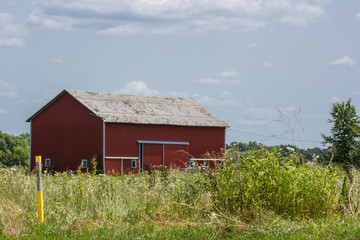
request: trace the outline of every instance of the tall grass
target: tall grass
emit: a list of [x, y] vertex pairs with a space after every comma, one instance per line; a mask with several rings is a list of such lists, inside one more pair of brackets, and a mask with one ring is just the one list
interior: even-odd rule
[[[297, 163], [296, 158], [283, 158], [275, 152], [259, 151], [240, 156], [238, 152], [228, 152], [224, 165], [211, 169], [202, 168], [194, 173], [176, 170], [152, 172], [118, 177], [68, 172], [43, 175], [45, 228], [57, 229], [57, 232], [80, 231], [84, 229], [129, 228], [149, 226], [175, 228], [189, 226], [197, 229], [198, 227], [220, 231], [230, 227], [242, 231], [246, 231], [256, 225], [264, 223], [267, 227], [275, 225], [274, 222], [287, 219], [291, 221], [301, 221], [311, 219], [323, 219], [337, 214], [357, 216], [359, 214], [360, 174], [356, 171], [352, 171], [352, 183], [345, 179], [346, 187], [344, 187], [344, 174], [339, 170], [315, 164], [311, 166]], [[40, 227], [37, 222], [36, 199], [36, 175], [26, 175], [22, 168], [1, 168], [0, 173], [0, 236], [27, 236], [31, 230]]]
[[229, 153], [226, 164], [217, 171], [211, 172], [210, 171], [206, 179], [207, 187], [211, 198], [217, 210], [239, 218], [247, 218], [262, 217], [264, 213], [271, 212], [280, 215], [292, 217], [304, 217], [306, 218], [317, 217], [330, 213], [336, 209], [337, 197], [338, 196], [337, 181], [335, 174], [322, 166], [315, 164], [311, 166], [304, 164], [298, 164], [291, 158], [282, 158], [277, 152], [259, 151], [241, 157], [235, 153]]

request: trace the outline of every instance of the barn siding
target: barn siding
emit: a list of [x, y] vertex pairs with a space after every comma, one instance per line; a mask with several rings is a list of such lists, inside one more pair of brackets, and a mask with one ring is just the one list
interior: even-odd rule
[[55, 166], [55, 169], [60, 171], [69, 170], [76, 170], [80, 164], [82, 159], [87, 159], [89, 165], [91, 157], [96, 153], [98, 154], [100, 167], [102, 168], [102, 120], [90, 114], [91, 112], [71, 96], [67, 92], [61, 96], [49, 106], [31, 120], [31, 169], [34, 169], [35, 163], [35, 156], [41, 155], [44, 163], [45, 158], [51, 158], [51, 165]]
[[[192, 127], [161, 125], [146, 125], [132, 124], [106, 123], [105, 133], [106, 139], [106, 145], [105, 150], [106, 156], [117, 157], [139, 157], [139, 147], [138, 140], [163, 141], [185, 142], [189, 142], [189, 146], [175, 145], [165, 145], [165, 166], [169, 167], [172, 163], [180, 167], [184, 167], [185, 165], [184, 160], [188, 161], [188, 157], [181, 154], [178, 150], [187, 151], [189, 148], [189, 157], [200, 158], [207, 152], [215, 152], [219, 153], [225, 146], [225, 128], [221, 127]], [[157, 165], [162, 162], [162, 145], [144, 144], [144, 151], [145, 156], [144, 161], [144, 170], [146, 170], [145, 166], [153, 159], [152, 165]], [[109, 169], [105, 162], [106, 171], [111, 171], [110, 167], [115, 165], [114, 164], [112, 159]], [[170, 157], [175, 161], [169, 161]]]

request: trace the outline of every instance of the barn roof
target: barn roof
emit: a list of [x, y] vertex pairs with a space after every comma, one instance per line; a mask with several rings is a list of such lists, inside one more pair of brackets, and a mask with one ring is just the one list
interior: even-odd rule
[[31, 120], [39, 114], [65, 93], [68, 93], [97, 116], [101, 118], [104, 122], [115, 123], [146, 124], [166, 125], [189, 126], [220, 127], [229, 127], [229, 125], [207, 110], [193, 99], [189, 98], [169, 98], [146, 96], [140, 96], [117, 94], [104, 93], [86, 92], [69, 90], [65, 90], [52, 100], [26, 121]]

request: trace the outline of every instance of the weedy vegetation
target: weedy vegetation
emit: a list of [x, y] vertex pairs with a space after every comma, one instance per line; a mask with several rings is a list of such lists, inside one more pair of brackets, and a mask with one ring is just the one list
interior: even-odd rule
[[261, 150], [244, 154], [234, 151], [227, 152], [225, 163], [212, 169], [200, 168], [195, 172], [191, 172], [176, 170], [160, 171], [116, 177], [97, 174], [94, 170], [88, 173], [74, 172], [43, 174], [43, 183], [45, 224], [39, 224], [37, 219], [36, 202], [36, 174], [26, 174], [27, 169], [19, 167], [7, 168], [0, 168], [0, 238], [29, 239], [218, 239], [350, 239], [360, 238], [360, 173], [352, 167], [346, 172], [339, 166], [332, 164], [328, 165], [316, 164], [301, 164], [296, 156], [283, 157], [275, 151]]

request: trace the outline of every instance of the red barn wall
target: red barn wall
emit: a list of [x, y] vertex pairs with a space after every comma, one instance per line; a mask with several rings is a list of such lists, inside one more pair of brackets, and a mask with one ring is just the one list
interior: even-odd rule
[[51, 165], [55, 167], [55, 170], [65, 171], [66, 170], [76, 170], [81, 163], [82, 159], [87, 159], [89, 167], [90, 160], [95, 153], [98, 154], [98, 163], [102, 169], [103, 127], [103, 121], [99, 118], [92, 115], [90, 111], [71, 96], [65, 93], [44, 110], [31, 121], [31, 170], [35, 169], [35, 156], [42, 155], [43, 166], [46, 157], [51, 159]]
[[[168, 167], [172, 164], [185, 168], [184, 162], [191, 158], [203, 158], [205, 153], [210, 152], [220, 153], [225, 147], [225, 128], [221, 127], [189, 127], [181, 126], [159, 125], [120, 124], [118, 123], [106, 123], [105, 130], [105, 155], [108, 157], [139, 157], [139, 145], [138, 140], [157, 141], [188, 142], [190, 146], [184, 145], [165, 145], [164, 157], [165, 161], [164, 165]], [[162, 165], [162, 145], [152, 144], [144, 144], [144, 170], [146, 170], [146, 165]], [[115, 164], [116, 159], [110, 161], [106, 160], [105, 167], [107, 171], [111, 171]], [[183, 154], [189, 150], [189, 154]], [[125, 161], [129, 162], [129, 160], [123, 160]], [[106, 164], [109, 161], [109, 165]]]

